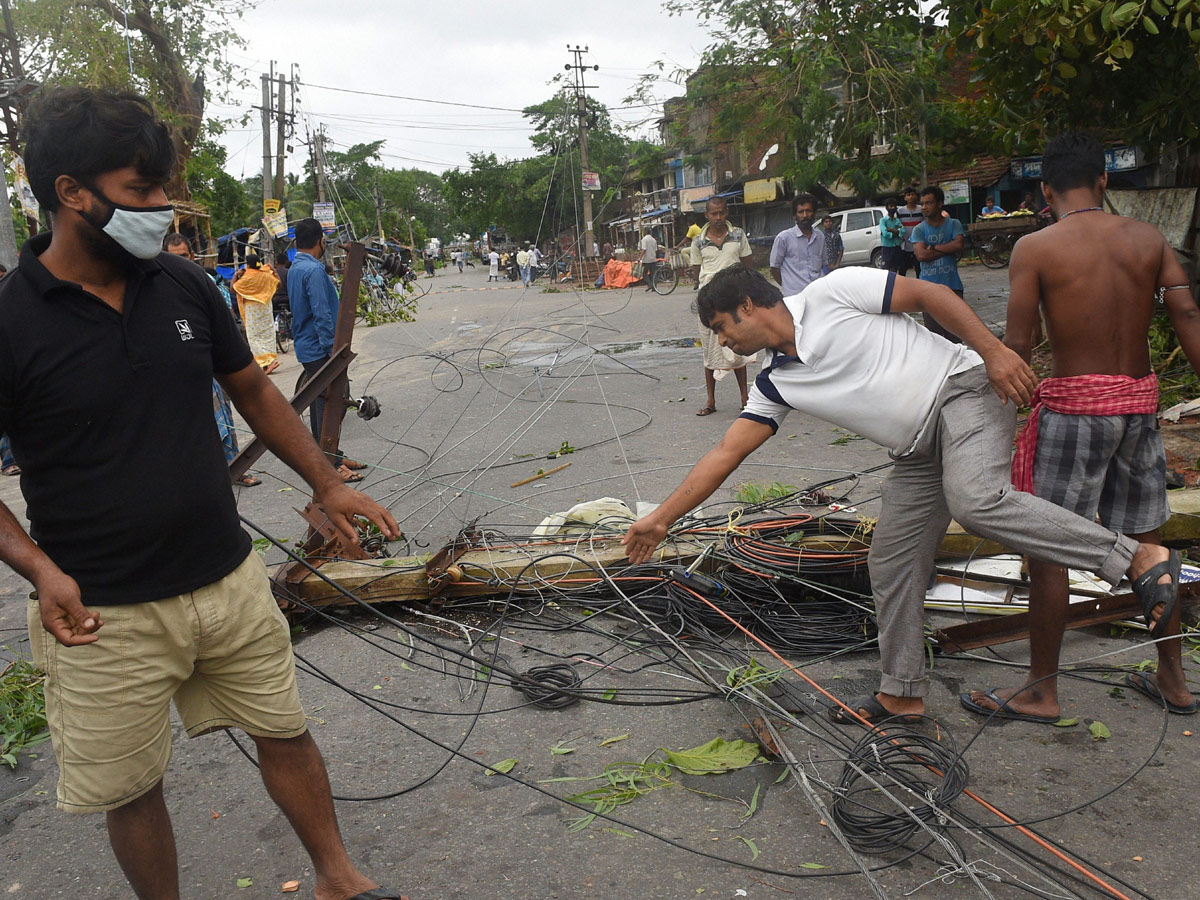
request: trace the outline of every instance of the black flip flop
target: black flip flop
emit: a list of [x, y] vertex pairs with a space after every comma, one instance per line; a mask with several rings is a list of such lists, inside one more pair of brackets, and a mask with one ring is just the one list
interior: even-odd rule
[[[848, 701], [846, 705], [870, 724], [875, 725], [885, 720], [893, 720], [902, 724], [915, 724], [921, 721], [924, 717], [920, 715], [896, 715], [885, 708], [874, 693]], [[838, 724], [861, 724], [860, 720], [841, 707], [831, 707], [828, 713], [831, 720]]]
[[1194, 698], [1189, 706], [1181, 706], [1170, 701], [1163, 696], [1157, 686], [1156, 682], [1149, 679], [1143, 674], [1139, 672], [1127, 673], [1124, 679], [1124, 685], [1155, 701], [1159, 705], [1166, 708], [1168, 712], [1178, 715], [1193, 715], [1200, 711], [1200, 703]]
[[[1143, 615], [1152, 637], [1156, 639], [1164, 636], [1178, 601], [1179, 576], [1181, 569], [1181, 559], [1177, 551], [1170, 549], [1168, 559], [1155, 565], [1132, 581], [1132, 589], [1143, 610]], [[1153, 610], [1161, 603], [1163, 607], [1157, 622], [1153, 622], [1152, 616]], [[1172, 578], [1169, 584], [1159, 584], [1158, 579], [1165, 574]]]
[[1039, 716], [1021, 713], [1009, 708], [1007, 702], [998, 697], [994, 688], [986, 691], [985, 696], [997, 705], [997, 709], [990, 709], [981, 705], [972, 699], [969, 692], [959, 693], [960, 704], [970, 712], [990, 718], [1013, 720], [1052, 725], [1061, 720], [1061, 716]]
[[383, 887], [379, 887], [355, 895], [347, 900], [409, 900], [403, 895], [399, 891], [392, 889]]

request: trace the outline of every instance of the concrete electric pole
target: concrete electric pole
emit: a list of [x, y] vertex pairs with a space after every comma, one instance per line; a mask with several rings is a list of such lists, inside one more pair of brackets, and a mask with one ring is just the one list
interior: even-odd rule
[[583, 246], [581, 256], [585, 258], [594, 258], [594, 229], [591, 192], [587, 184], [589, 168], [587, 137], [588, 127], [585, 90], [597, 87], [584, 84], [584, 70], [598, 71], [599, 65], [587, 66], [582, 63], [582, 56], [589, 51], [586, 45], [581, 48], [577, 45], [573, 48], [568, 44], [567, 49], [574, 57], [574, 63], [569, 63], [564, 67], [568, 71], [574, 71], [574, 86], [578, 119], [584, 211], [584, 229]]

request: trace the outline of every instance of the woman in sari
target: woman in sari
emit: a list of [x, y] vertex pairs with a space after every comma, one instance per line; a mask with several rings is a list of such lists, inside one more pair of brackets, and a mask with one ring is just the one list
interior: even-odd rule
[[247, 340], [256, 361], [268, 375], [278, 367], [274, 318], [272, 307], [272, 300], [279, 286], [279, 279], [269, 267], [262, 267], [258, 255], [251, 253], [246, 256], [246, 267], [235, 275], [232, 286], [237, 295], [240, 314], [245, 328]]

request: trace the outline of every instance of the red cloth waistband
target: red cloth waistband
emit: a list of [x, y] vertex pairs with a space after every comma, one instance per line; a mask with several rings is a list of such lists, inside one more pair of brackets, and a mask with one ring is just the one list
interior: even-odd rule
[[1112, 415], [1153, 414], [1157, 412], [1159, 397], [1157, 377], [1153, 372], [1137, 380], [1131, 376], [1094, 374], [1045, 379], [1039, 383], [1032, 400], [1032, 409], [1025, 426], [1018, 439], [1012, 465], [1012, 483], [1018, 490], [1032, 492], [1039, 414], [1043, 407], [1062, 414], [1075, 415]]

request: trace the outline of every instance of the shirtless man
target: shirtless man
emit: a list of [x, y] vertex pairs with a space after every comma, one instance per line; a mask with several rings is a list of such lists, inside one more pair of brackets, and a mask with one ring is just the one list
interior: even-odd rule
[[[1200, 313], [1189, 290], [1188, 277], [1162, 234], [1152, 225], [1106, 213], [1101, 206], [1107, 180], [1102, 147], [1090, 136], [1067, 133], [1049, 142], [1043, 158], [1043, 193], [1059, 218], [1058, 224], [1020, 239], [1012, 254], [1006, 344], [1028, 361], [1040, 304], [1053, 354], [1052, 377], [1042, 382], [1034, 399], [1036, 426], [1022, 433], [1013, 467], [1014, 484], [1090, 519], [1098, 514], [1103, 525], [1144, 543], [1161, 544], [1158, 529], [1170, 516], [1164, 488], [1165, 457], [1156, 419], [1158, 391], [1146, 344], [1157, 291], [1162, 296], [1184, 353], [1194, 368], [1200, 363]], [[1056, 678], [1069, 598], [1067, 570], [1059, 566], [1029, 559], [1031, 668], [1022, 686], [962, 694], [963, 705], [974, 712], [1051, 723], [1061, 717]], [[1154, 637], [1173, 636], [1158, 643], [1158, 674], [1129, 673], [1124, 684], [1178, 714], [1196, 713], [1197, 704], [1186, 686], [1180, 656], [1178, 604], [1151, 602], [1147, 617]]]

